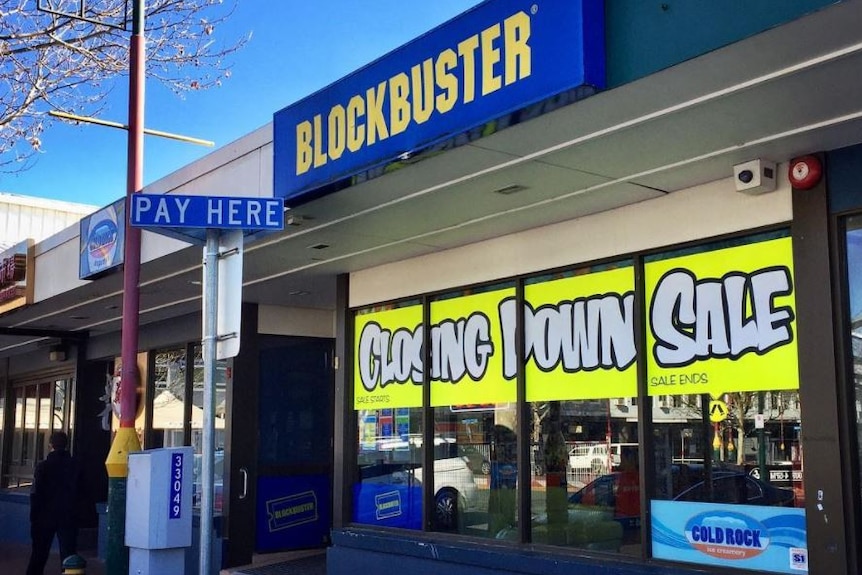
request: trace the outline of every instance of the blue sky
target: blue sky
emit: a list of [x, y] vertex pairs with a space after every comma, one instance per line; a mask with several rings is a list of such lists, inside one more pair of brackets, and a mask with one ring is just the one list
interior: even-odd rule
[[[316, 0], [312, 2], [241, 0], [229, 24], [216, 34], [230, 39], [252, 32], [252, 41], [232, 58], [232, 77], [219, 88], [189, 94], [182, 100], [155, 83], [147, 82], [145, 127], [214, 141], [219, 148], [271, 121], [274, 112], [331, 83], [475, 5], [481, 0], [442, 0], [420, 1], [388, 0]], [[103, 206], [126, 194], [126, 133], [120, 130], [89, 125], [73, 126], [57, 122], [42, 135], [42, 151], [33, 167], [18, 174], [0, 174], [0, 191]], [[213, 149], [149, 136], [145, 137], [144, 184], [148, 184], [211, 152]], [[127, 123], [127, 80], [123, 77], [108, 96], [108, 106], [100, 118]]]

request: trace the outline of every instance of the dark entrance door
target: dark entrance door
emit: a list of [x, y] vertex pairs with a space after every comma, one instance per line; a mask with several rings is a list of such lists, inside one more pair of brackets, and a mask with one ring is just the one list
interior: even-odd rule
[[334, 343], [331, 339], [305, 338], [279, 338], [277, 345], [261, 345], [259, 359], [258, 452], [255, 498], [255, 552], [270, 552], [319, 546], [327, 544], [331, 524], [332, 438], [333, 389], [334, 383], [333, 361]]

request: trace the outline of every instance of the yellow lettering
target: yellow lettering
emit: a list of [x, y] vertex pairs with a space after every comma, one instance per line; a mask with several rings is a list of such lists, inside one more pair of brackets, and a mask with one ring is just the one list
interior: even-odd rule
[[409, 125], [410, 119], [409, 82], [408, 76], [404, 73], [400, 73], [389, 79], [390, 91], [390, 121], [389, 128], [391, 136], [404, 132]]
[[433, 76], [434, 68], [434, 61], [430, 58], [423, 61], [421, 65], [414, 65], [411, 69], [411, 88], [413, 108], [413, 118], [417, 124], [421, 124], [427, 121], [433, 112], [435, 104], [434, 99], [434, 80]]
[[501, 61], [500, 48], [494, 46], [494, 41], [498, 39], [501, 34], [500, 25], [496, 24], [482, 31], [481, 36], [482, 72], [482, 95], [484, 96], [499, 90], [501, 86], [501, 77], [494, 74], [494, 67]]
[[319, 114], [314, 116], [313, 120], [314, 130], [313, 144], [314, 152], [313, 164], [315, 168], [325, 165], [327, 161], [327, 156], [323, 149], [323, 139], [322, 116]]
[[457, 101], [458, 79], [451, 71], [457, 64], [457, 54], [451, 49], [447, 49], [440, 54], [435, 63], [435, 73], [436, 83], [442, 92], [436, 96], [436, 110], [440, 113], [446, 113], [452, 109]]
[[411, 66], [409, 72], [401, 72], [350, 98], [346, 105], [338, 104], [331, 107], [325, 122], [321, 114], [296, 125], [296, 176], [340, 158], [348, 151], [352, 153], [408, 130], [412, 122], [423, 124], [429, 121], [435, 113], [444, 115], [460, 103], [468, 104], [477, 98], [477, 81], [481, 83], [479, 97], [488, 95], [530, 76], [532, 71], [531, 18], [526, 12], [521, 11], [459, 42], [456, 47], [444, 49], [438, 55]]
[[310, 121], [303, 121], [296, 126], [296, 176], [300, 175], [306, 172], [310, 169], [312, 162], [312, 151], [311, 147], [312, 131], [312, 127]]
[[473, 101], [475, 97], [475, 52], [479, 45], [479, 39], [478, 35], [474, 35], [458, 44], [458, 53], [461, 57], [463, 69], [463, 102], [468, 103]]
[[351, 152], [355, 152], [362, 148], [365, 138], [365, 125], [358, 123], [358, 118], [365, 115], [365, 102], [360, 95], [356, 95], [351, 98], [348, 104], [347, 111], [347, 147]]
[[367, 107], [367, 145], [373, 145], [378, 139], [383, 140], [389, 137], [388, 131], [385, 118], [383, 114], [383, 105], [385, 98], [385, 91], [387, 82], [384, 81], [378, 84], [377, 88], [369, 88], [366, 93]]
[[328, 155], [332, 160], [336, 160], [340, 158], [345, 150], [346, 140], [346, 113], [344, 107], [340, 105], [336, 105], [330, 111], [328, 119], [328, 129], [327, 133], [328, 141]]
[[519, 12], [504, 20], [505, 64], [505, 84], [509, 85], [519, 80], [529, 77], [531, 73], [531, 48], [528, 43], [531, 33], [531, 23], [530, 18], [525, 12]]

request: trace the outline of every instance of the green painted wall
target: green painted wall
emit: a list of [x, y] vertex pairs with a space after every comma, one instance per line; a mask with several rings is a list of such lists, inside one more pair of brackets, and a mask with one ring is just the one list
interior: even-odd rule
[[606, 0], [607, 87], [613, 88], [787, 22], [837, 2], [831, 0]]

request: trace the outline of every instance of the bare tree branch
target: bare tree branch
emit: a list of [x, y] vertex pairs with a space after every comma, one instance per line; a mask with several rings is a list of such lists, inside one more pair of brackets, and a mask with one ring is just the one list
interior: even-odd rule
[[[113, 27], [36, 10], [37, 0], [0, 0], [0, 170], [19, 171], [30, 166], [35, 155], [41, 148], [40, 136], [53, 120], [47, 114], [51, 109], [82, 115], [97, 115], [114, 82], [128, 75], [129, 61], [129, 32]], [[236, 9], [236, 0], [224, 5], [223, 0], [148, 0], [146, 10], [145, 30], [147, 57], [147, 77], [158, 81], [178, 95], [219, 85], [231, 74], [227, 59], [248, 41], [250, 37], [220, 38], [216, 33]], [[122, 22], [128, 19], [125, 0], [88, 0], [86, 18], [102, 22]], [[81, 0], [51, 0], [52, 10], [76, 14]]]

